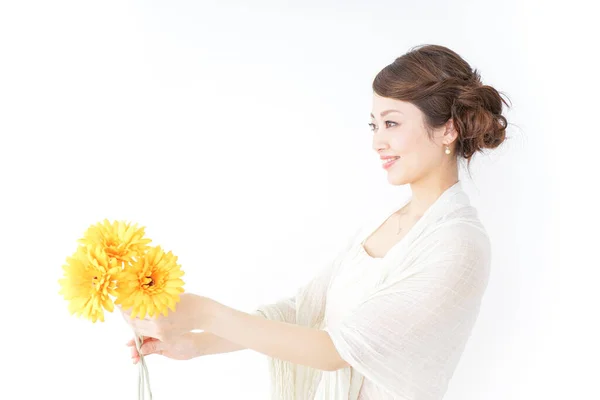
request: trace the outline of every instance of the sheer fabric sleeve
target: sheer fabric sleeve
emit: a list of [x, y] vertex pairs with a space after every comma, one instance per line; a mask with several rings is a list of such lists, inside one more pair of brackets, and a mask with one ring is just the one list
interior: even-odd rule
[[335, 325], [326, 328], [342, 358], [374, 384], [384, 388], [395, 398], [427, 400], [441, 399], [476, 319], [481, 298], [487, 284], [490, 259], [490, 244], [486, 234], [477, 228], [465, 225], [449, 229], [439, 229], [410, 250], [405, 265], [393, 271], [386, 281]]
[[[271, 304], [264, 304], [258, 307], [252, 314], [261, 316], [269, 319], [308, 326], [315, 324], [315, 321], [310, 321], [306, 318], [317, 316], [317, 321], [321, 318], [323, 313], [326, 299], [326, 293], [331, 279], [337, 264], [350, 248], [363, 226], [362, 224], [352, 230], [350, 234], [341, 240], [341, 244], [337, 250], [333, 252], [333, 256], [320, 261], [320, 265], [315, 276], [303, 285], [299, 287], [294, 295], [283, 298], [276, 302]], [[299, 315], [300, 307], [310, 310], [310, 312]]]

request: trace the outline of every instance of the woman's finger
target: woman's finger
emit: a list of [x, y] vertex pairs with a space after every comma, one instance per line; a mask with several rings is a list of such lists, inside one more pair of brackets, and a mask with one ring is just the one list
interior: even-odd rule
[[[143, 355], [156, 354], [162, 354], [162, 342], [157, 339], [149, 337], [145, 337], [140, 348]], [[130, 353], [133, 363], [136, 364], [140, 361], [140, 355], [135, 344], [135, 339], [132, 339], [126, 343], [130, 348]]]
[[163, 344], [160, 340], [152, 338], [148, 338], [148, 340], [145, 340], [141, 347], [140, 346], [140, 351], [142, 355], [155, 354], [159, 354], [162, 352], [163, 348], [162, 344]]
[[[135, 344], [135, 339], [131, 339], [131, 340], [127, 342], [127, 346], [131, 347], [130, 348], [130, 354], [132, 359], [134, 359], [134, 363], [136, 358], [139, 358], [139, 354], [137, 350], [137, 348]], [[152, 339], [153, 338], [145, 338], [144, 341], [144, 343]]]
[[[135, 339], [130, 339], [126, 344], [126, 346], [135, 346]], [[149, 340], [157, 340], [150, 337], [144, 337], [143, 342], [144, 343]]]

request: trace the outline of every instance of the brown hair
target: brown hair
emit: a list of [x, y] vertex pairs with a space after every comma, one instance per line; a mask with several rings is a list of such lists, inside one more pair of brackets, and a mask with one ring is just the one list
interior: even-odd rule
[[473, 70], [465, 60], [453, 51], [441, 45], [420, 45], [413, 48], [380, 71], [374, 79], [372, 87], [375, 93], [381, 96], [411, 102], [423, 112], [425, 117], [425, 125], [431, 137], [431, 129], [440, 127], [452, 117], [458, 135], [454, 153], [467, 159], [469, 165], [474, 152], [497, 148], [506, 138], [507, 119], [502, 115], [503, 104], [510, 107], [499, 92], [491, 86], [482, 84], [477, 69]]

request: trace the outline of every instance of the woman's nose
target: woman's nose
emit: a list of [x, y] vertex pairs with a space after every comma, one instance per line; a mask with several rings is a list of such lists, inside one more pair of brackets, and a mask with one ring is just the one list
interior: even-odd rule
[[377, 133], [376, 132], [373, 136], [372, 143], [372, 148], [378, 153], [385, 150], [389, 148], [389, 145], [385, 139], [382, 135], [377, 135]]

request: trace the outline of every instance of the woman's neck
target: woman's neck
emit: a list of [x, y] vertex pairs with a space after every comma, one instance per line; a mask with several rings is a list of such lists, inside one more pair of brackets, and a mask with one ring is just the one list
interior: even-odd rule
[[412, 195], [409, 205], [409, 213], [412, 215], [422, 215], [441, 195], [444, 192], [459, 181], [458, 174], [449, 177], [417, 181], [410, 184]]

